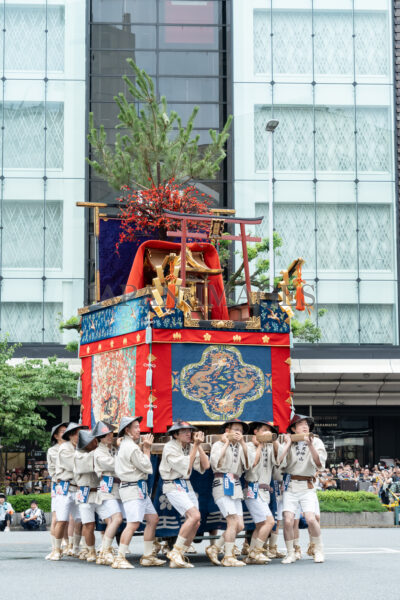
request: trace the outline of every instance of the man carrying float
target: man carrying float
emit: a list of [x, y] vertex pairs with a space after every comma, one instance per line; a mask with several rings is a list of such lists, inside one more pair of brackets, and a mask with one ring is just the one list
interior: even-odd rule
[[180, 515], [185, 517], [185, 521], [180, 529], [175, 545], [167, 555], [170, 561], [170, 568], [189, 568], [194, 566], [184, 556], [191, 544], [200, 525], [201, 519], [198, 500], [190, 481], [190, 476], [193, 469], [202, 474], [209, 468], [210, 463], [202, 447], [204, 440], [204, 433], [197, 431], [195, 427], [187, 422], [177, 420], [167, 432], [174, 438], [165, 444], [159, 469], [163, 484], [163, 492], [167, 497], [172, 506], [178, 511]]
[[[281, 563], [286, 564], [294, 563], [296, 559], [294, 544], [294, 519], [299, 505], [308, 525], [311, 543], [314, 544], [314, 562], [319, 563], [325, 562], [320, 527], [316, 517], [317, 499], [315, 485], [315, 477], [317, 470], [324, 469], [327, 455], [323, 442], [317, 437], [310, 435], [314, 428], [314, 421], [312, 417], [295, 414], [289, 423], [288, 432], [285, 436], [284, 442], [279, 449], [278, 462], [283, 466], [285, 473], [290, 474], [290, 482], [283, 494], [284, 535], [287, 549], [287, 554]], [[291, 434], [302, 437], [299, 441], [293, 441]]]
[[[248, 430], [247, 423], [238, 419], [232, 419], [224, 423], [221, 429], [223, 434], [221, 440], [214, 443], [212, 447], [210, 456], [211, 466], [214, 472], [214, 478], [212, 491], [214, 500], [227, 523], [226, 529], [222, 536], [213, 544], [206, 548], [207, 555], [214, 564], [230, 567], [244, 567], [246, 563], [237, 559], [234, 553], [234, 549], [236, 537], [244, 528], [242, 501], [244, 496], [240, 480], [241, 475], [249, 468], [248, 450], [243, 436]], [[220, 562], [218, 556], [224, 549], [224, 556]]]
[[166, 562], [157, 558], [155, 547], [155, 533], [158, 521], [158, 516], [150, 497], [147, 482], [148, 477], [153, 471], [150, 456], [151, 447], [154, 439], [152, 433], [144, 436], [141, 449], [139, 445], [141, 416], [122, 417], [120, 424], [118, 435], [122, 439], [115, 463], [115, 472], [120, 481], [120, 494], [127, 522], [124, 530], [121, 535], [118, 555], [111, 567], [118, 569], [134, 569], [133, 565], [126, 560], [126, 555], [129, 551], [129, 545], [133, 535], [137, 530], [142, 522], [146, 520], [146, 526], [144, 532], [144, 553], [140, 560], [141, 566], [161, 566]]
[[[273, 466], [277, 464], [279, 444], [276, 439], [279, 432], [272, 422], [266, 421], [257, 421], [250, 424], [248, 433], [253, 434], [252, 441], [247, 444], [250, 465], [250, 469], [245, 472], [245, 483], [244, 493], [245, 503], [256, 526], [252, 536], [248, 555], [245, 561], [248, 564], [265, 564], [272, 561], [267, 555], [264, 547], [274, 525], [274, 518], [269, 507], [270, 496], [269, 492]], [[273, 438], [273, 433], [276, 440], [270, 443]]]

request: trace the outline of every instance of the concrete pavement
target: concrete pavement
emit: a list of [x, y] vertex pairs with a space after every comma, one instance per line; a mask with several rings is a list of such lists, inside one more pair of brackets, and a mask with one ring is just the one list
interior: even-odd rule
[[[392, 529], [325, 529], [323, 533], [326, 556], [325, 564], [316, 564], [304, 554], [304, 559], [292, 565], [283, 565], [277, 560], [266, 566], [247, 566], [243, 568], [229, 569], [210, 565], [204, 554], [205, 543], [195, 545], [199, 553], [190, 559], [195, 565], [195, 569], [173, 570], [167, 567], [155, 568], [144, 568], [139, 566], [138, 561], [142, 547], [142, 538], [135, 538], [131, 544], [132, 555], [128, 559], [136, 566], [135, 570], [119, 571], [108, 567], [85, 563], [76, 559], [66, 558], [59, 562], [45, 561], [43, 557], [49, 551], [49, 536], [47, 532], [20, 532], [0, 533], [0, 577], [2, 597], [6, 600], [44, 600], [53, 586], [57, 600], [75, 599], [96, 600], [108, 598], [119, 598], [158, 600], [212, 600], [216, 599], [239, 600], [250, 596], [256, 597], [260, 589], [260, 598], [270, 596], [285, 600], [291, 600], [298, 597], [308, 600], [375, 600], [386, 596], [393, 598], [400, 597], [398, 589], [398, 577], [400, 562], [400, 528]], [[308, 540], [307, 532], [301, 531], [301, 544], [305, 551]], [[280, 536], [280, 548], [284, 539]]]

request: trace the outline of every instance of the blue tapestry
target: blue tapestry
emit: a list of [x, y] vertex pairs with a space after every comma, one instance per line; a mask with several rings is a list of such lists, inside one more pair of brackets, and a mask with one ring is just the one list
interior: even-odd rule
[[92, 343], [101, 340], [110, 338], [145, 329], [147, 316], [149, 311], [148, 297], [141, 297], [132, 299], [117, 305], [103, 308], [89, 313], [82, 316], [82, 329], [81, 344]]
[[247, 421], [259, 419], [273, 420], [272, 399], [271, 354], [270, 348], [245, 346], [239, 348], [227, 345], [175, 344], [172, 348], [172, 376], [173, 380], [172, 395], [173, 421], [178, 418], [195, 421], [222, 421], [232, 418], [240, 418]]
[[290, 333], [290, 326], [288, 322], [288, 315], [282, 310], [278, 304], [274, 304], [269, 301], [261, 301], [260, 311], [261, 319], [261, 329], [263, 332], [274, 333]]
[[124, 242], [116, 252], [116, 245], [119, 239], [120, 231], [120, 219], [100, 219], [99, 254], [100, 296], [101, 300], [107, 299], [113, 297], [123, 294], [125, 289], [132, 265], [138, 248], [148, 236], [141, 237], [132, 242]]

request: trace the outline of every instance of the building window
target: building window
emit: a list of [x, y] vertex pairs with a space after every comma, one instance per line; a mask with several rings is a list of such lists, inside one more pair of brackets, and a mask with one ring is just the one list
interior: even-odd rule
[[43, 269], [43, 265], [49, 269], [62, 269], [63, 233], [63, 207], [61, 202], [48, 201], [44, 203], [39, 201], [4, 201], [2, 209], [3, 237], [3, 251], [2, 264], [3, 268], [16, 269]]
[[62, 169], [64, 162], [64, 103], [52, 102], [36, 102], [22, 101], [20, 102], [5, 102], [4, 107], [4, 168], [17, 169], [42, 169], [46, 167], [52, 169]]
[[[390, 71], [390, 40], [388, 14], [382, 11], [355, 11], [353, 16], [352, 10], [342, 11], [332, 10], [326, 11], [316, 10], [282, 11], [274, 10], [271, 18], [271, 12], [267, 10], [254, 10], [254, 40], [253, 45], [255, 74], [294, 75], [307, 75], [313, 72], [317, 76], [337, 76], [352, 77], [355, 69], [358, 75], [388, 76]], [[314, 27], [314, 39], [312, 37]]]
[[[5, 69], [9, 71], [43, 71], [62, 72], [64, 68], [64, 46], [65, 12], [64, 6], [45, 4], [30, 5], [22, 4], [10, 4], [6, 3], [4, 17], [5, 41]], [[2, 59], [3, 48], [1, 44], [0, 58]], [[46, 30], [48, 47], [46, 57]]]
[[[281, 122], [274, 136], [274, 166], [277, 171], [314, 171], [314, 148], [313, 131], [315, 131], [315, 171], [342, 172], [354, 172], [356, 168], [356, 147], [355, 126], [357, 130], [357, 169], [361, 172], [391, 172], [391, 147], [390, 143], [392, 134], [389, 108], [381, 107], [287, 106], [274, 106], [273, 116]], [[271, 106], [256, 106], [254, 118], [255, 166], [256, 171], [264, 171], [268, 169], [268, 143], [265, 125], [271, 117]]]
[[58, 327], [58, 320], [62, 312], [62, 303], [52, 302], [52, 303], [26, 302], [3, 302], [1, 306], [1, 332], [3, 336], [8, 335], [10, 342], [16, 341], [24, 343], [45, 342], [60, 342], [61, 336]]

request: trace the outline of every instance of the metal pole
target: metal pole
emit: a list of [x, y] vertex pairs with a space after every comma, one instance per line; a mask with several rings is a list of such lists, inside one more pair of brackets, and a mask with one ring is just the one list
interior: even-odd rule
[[270, 288], [270, 292], [273, 292], [274, 288], [274, 259], [273, 236], [274, 227], [273, 216], [274, 218], [273, 209], [273, 130], [271, 130], [267, 132], [268, 134], [268, 149], [269, 171], [269, 269], [270, 275], [269, 280]]
[[273, 242], [274, 224], [273, 201], [273, 133], [279, 124], [279, 120], [272, 119], [266, 123], [266, 129], [268, 136], [268, 149], [269, 171], [269, 269], [270, 273], [269, 280], [270, 292], [273, 292], [274, 288], [274, 253]]

